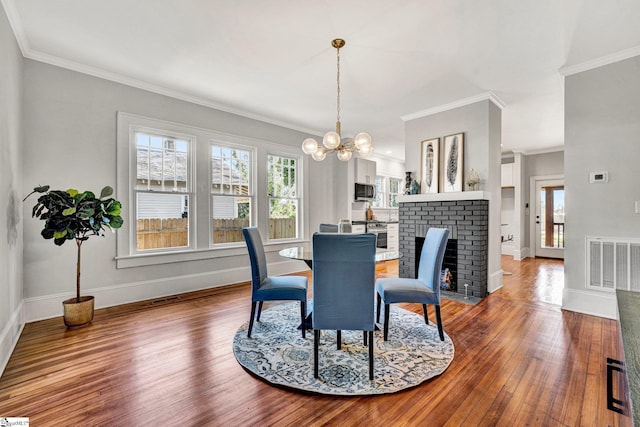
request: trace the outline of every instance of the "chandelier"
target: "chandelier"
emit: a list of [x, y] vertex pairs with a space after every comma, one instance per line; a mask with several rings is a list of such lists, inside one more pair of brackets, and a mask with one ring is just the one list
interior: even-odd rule
[[339, 160], [344, 161], [350, 160], [354, 151], [356, 151], [362, 156], [368, 156], [373, 150], [371, 143], [371, 138], [369, 134], [362, 132], [357, 134], [354, 139], [346, 138], [341, 138], [340, 107], [340, 48], [344, 47], [345, 43], [344, 39], [334, 39], [331, 43], [337, 52], [337, 118], [335, 131], [328, 131], [323, 138], [322, 145], [318, 144], [314, 138], [308, 138], [303, 141], [302, 145], [302, 149], [305, 154], [311, 155], [314, 160], [319, 161], [324, 160], [327, 154], [336, 152]]

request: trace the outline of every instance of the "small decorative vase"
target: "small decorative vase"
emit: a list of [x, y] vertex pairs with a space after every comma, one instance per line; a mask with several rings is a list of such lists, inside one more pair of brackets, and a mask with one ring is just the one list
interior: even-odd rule
[[479, 189], [479, 187], [480, 179], [478, 174], [474, 169], [470, 169], [472, 170], [468, 173], [466, 183], [468, 192], [469, 191], [475, 191]]
[[406, 176], [405, 181], [405, 190], [404, 194], [406, 195], [410, 194], [410, 191], [412, 179], [411, 176], [412, 172], [405, 172]]
[[420, 185], [416, 180], [412, 180], [410, 187], [410, 194], [420, 194], [421, 187]]

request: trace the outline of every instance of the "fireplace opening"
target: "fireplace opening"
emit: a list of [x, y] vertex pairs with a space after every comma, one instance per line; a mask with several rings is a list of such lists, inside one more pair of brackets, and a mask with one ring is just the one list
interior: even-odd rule
[[[448, 239], [443, 261], [440, 285], [441, 289], [453, 292], [457, 292], [458, 260], [458, 248], [457, 239]], [[416, 250], [415, 259], [415, 277], [418, 276], [420, 258], [425, 238], [423, 237], [415, 237], [415, 246]]]

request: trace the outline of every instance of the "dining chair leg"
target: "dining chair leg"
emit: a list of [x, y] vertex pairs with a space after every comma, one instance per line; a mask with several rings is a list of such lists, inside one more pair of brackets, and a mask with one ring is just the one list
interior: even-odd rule
[[368, 333], [369, 337], [369, 379], [373, 381], [374, 375], [374, 367], [373, 346], [373, 331], [369, 331]]
[[340, 350], [341, 348], [341, 330], [337, 330], [336, 332], [337, 338], [336, 336], [337, 344], [337, 349]]
[[380, 322], [380, 318], [381, 300], [381, 296], [378, 292], [377, 297], [377, 309], [376, 311], [377, 315], [376, 319], [376, 323], [378, 323]]
[[306, 304], [305, 300], [300, 302], [301, 312], [301, 321], [302, 339], [306, 338], [305, 334], [305, 330], [306, 308]]
[[319, 346], [320, 334], [320, 330], [315, 330], [314, 328], [314, 378], [318, 378], [318, 366]]
[[390, 312], [390, 305], [385, 303], [384, 308], [384, 320], [383, 333], [383, 337], [384, 341], [388, 341], [389, 318]]
[[258, 307], [257, 321], [259, 322], [260, 321], [261, 311], [262, 313], [263, 303], [264, 301], [260, 301]]
[[368, 337], [367, 331], [363, 331], [363, 345], [366, 346], [368, 345], [368, 341], [367, 337]]
[[429, 325], [428, 314], [427, 306], [426, 304], [422, 304], [423, 314], [424, 314], [425, 324]]
[[444, 336], [443, 332], [441, 316], [440, 309], [440, 305], [435, 305], [436, 318], [439, 335], [441, 341], [444, 341]]
[[247, 333], [248, 338], [251, 338], [251, 334], [254, 322], [255, 313], [256, 309], [256, 302], [252, 302], [251, 313], [249, 325], [248, 330], [248, 335]]

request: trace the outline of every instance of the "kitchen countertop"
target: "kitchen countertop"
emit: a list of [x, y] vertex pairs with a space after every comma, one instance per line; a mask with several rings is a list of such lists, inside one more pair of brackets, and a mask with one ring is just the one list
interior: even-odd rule
[[640, 422], [640, 292], [636, 292], [620, 290], [616, 290], [618, 305], [619, 319], [624, 351], [624, 359], [630, 398], [630, 413], [634, 422]]

